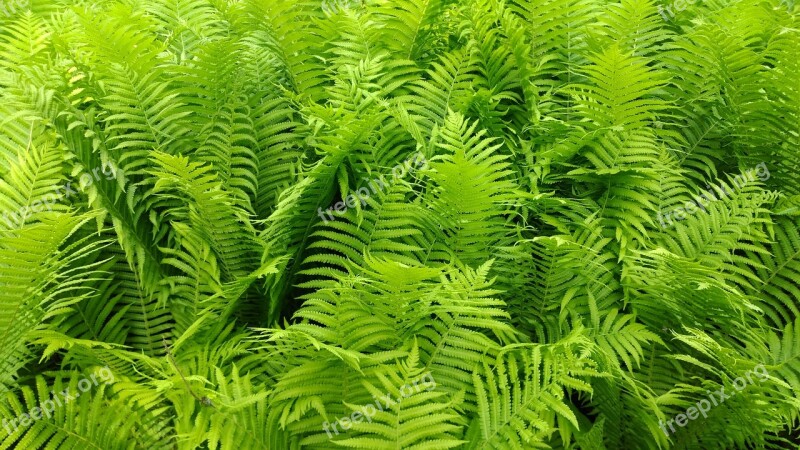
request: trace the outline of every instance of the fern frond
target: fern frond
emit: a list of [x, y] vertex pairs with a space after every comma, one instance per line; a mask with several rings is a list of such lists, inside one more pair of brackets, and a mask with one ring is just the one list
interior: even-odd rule
[[467, 434], [469, 442], [466, 448], [508, 448], [521, 449], [542, 444], [554, 430], [551, 425], [556, 417], [562, 417], [578, 428], [577, 419], [565, 402], [565, 388], [591, 392], [591, 387], [576, 377], [590, 374], [593, 370], [588, 341], [577, 332], [556, 344], [515, 349], [499, 357], [493, 367], [486, 364], [473, 375], [477, 397], [477, 418], [473, 421]]

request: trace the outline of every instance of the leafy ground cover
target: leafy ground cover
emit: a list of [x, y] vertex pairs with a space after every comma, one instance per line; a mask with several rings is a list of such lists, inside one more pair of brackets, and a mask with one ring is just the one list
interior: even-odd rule
[[650, 0], [322, 0], [12, 0], [0, 10], [0, 449], [584, 449], [798, 449], [800, 418], [800, 38], [797, 5], [777, 0], [654, 1]]

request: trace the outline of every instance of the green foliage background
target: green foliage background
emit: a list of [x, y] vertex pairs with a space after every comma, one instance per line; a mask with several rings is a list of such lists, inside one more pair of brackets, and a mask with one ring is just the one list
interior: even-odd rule
[[[0, 419], [11, 420], [104, 366], [116, 377], [29, 427], [0, 432], [0, 449], [360, 449], [699, 449], [798, 448], [800, 375], [800, 35], [797, 6], [776, 0], [707, 0], [666, 16], [652, 0], [381, 0], [316, 2], [301, 0], [30, 0], [4, 3], [0, 34], [0, 207], [8, 220], [0, 221]], [[321, 426], [342, 417], [429, 371], [437, 385], [330, 439]], [[658, 426], [707, 396], [761, 363], [771, 374], [668, 437]], [[683, 205], [695, 195], [763, 162], [770, 173], [669, 227], [662, 227], [657, 214]], [[418, 151], [425, 155], [428, 167], [409, 174], [327, 224], [318, 214]], [[68, 183], [78, 192], [42, 209], [50, 193]], [[114, 176], [79, 182], [99, 167], [115, 167]]]

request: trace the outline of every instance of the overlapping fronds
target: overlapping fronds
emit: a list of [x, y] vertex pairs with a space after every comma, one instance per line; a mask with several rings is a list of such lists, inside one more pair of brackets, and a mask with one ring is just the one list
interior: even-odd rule
[[[0, 6], [0, 449], [429, 449], [773, 449], [798, 447], [800, 423], [800, 71], [799, 7], [791, 0], [711, 0], [705, 1], [599, 0], [4, 0]], [[81, 394], [67, 403], [53, 404], [64, 391]]]

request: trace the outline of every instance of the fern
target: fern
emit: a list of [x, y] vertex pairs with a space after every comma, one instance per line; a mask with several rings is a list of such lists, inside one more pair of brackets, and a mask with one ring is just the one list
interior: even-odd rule
[[[800, 108], [798, 8], [784, 0], [683, 2], [568, 0], [136, 0], [69, 1], [8, 0], [0, 8], [0, 422], [17, 423], [57, 390], [75, 389], [82, 380], [109, 369], [115, 378], [26, 426], [0, 431], [0, 448], [203, 449], [459, 448], [650, 449], [772, 449], [797, 447], [800, 422], [798, 171]], [[673, 431], [662, 428], [719, 389], [734, 389], [737, 378], [761, 366], [767, 372], [731, 398]]]

